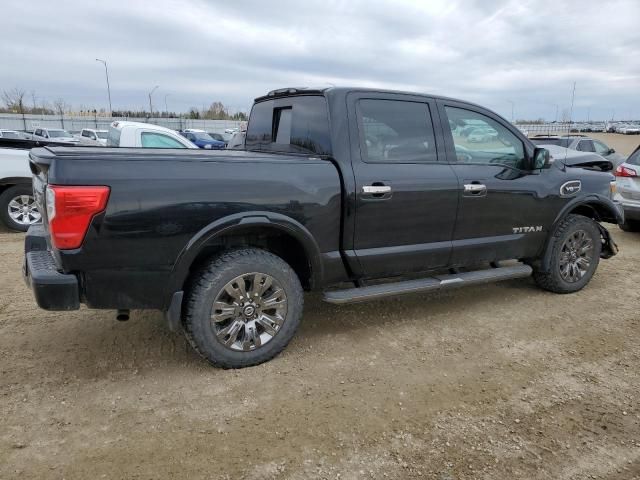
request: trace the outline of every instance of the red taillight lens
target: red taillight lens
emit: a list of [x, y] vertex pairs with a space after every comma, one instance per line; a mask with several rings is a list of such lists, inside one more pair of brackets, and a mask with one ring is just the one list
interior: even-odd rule
[[86, 234], [89, 225], [93, 217], [105, 209], [108, 200], [110, 189], [106, 186], [64, 186], [48, 185], [46, 194], [49, 229], [53, 246], [59, 249], [72, 249], [80, 247]]
[[618, 177], [638, 177], [637, 172], [633, 169], [621, 165], [620, 164], [615, 171], [615, 176]]

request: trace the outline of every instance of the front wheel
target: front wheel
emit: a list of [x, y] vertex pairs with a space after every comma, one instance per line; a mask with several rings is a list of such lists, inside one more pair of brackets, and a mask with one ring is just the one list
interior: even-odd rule
[[215, 258], [193, 275], [187, 294], [186, 307], [183, 324], [186, 337], [196, 351], [215, 366], [225, 368], [240, 368], [259, 364], [273, 358], [285, 348], [295, 333], [300, 323], [303, 306], [303, 292], [299, 279], [291, 267], [280, 258], [268, 252], [252, 248], [247, 248], [224, 253]]
[[37, 223], [41, 220], [41, 215], [36, 204], [31, 187], [26, 185], [16, 185], [8, 188], [0, 195], [0, 218], [6, 226], [12, 230], [26, 232], [31, 225]]
[[551, 249], [549, 269], [545, 272], [534, 270], [534, 279], [541, 288], [557, 293], [571, 293], [581, 290], [590, 280], [598, 267], [602, 244], [600, 231], [597, 225], [592, 219], [579, 215], [569, 215], [556, 228], [547, 248]]

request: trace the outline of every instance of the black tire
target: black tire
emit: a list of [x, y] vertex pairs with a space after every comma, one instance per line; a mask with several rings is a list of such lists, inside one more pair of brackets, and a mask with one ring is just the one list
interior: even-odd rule
[[[550, 256], [550, 267], [548, 272], [544, 272], [534, 269], [534, 278], [538, 286], [546, 290], [561, 294], [572, 293], [580, 290], [586, 286], [595, 272], [599, 263], [602, 246], [601, 234], [597, 224], [590, 218], [579, 215], [568, 215], [556, 228], [549, 243], [547, 248], [551, 249]], [[566, 252], [566, 242], [575, 235], [580, 235], [579, 231], [584, 233], [586, 238], [592, 242], [592, 249], [590, 253], [589, 264], [579, 280], [571, 281], [564, 277], [560, 269], [561, 257]]]
[[633, 220], [625, 220], [625, 222], [624, 223], [619, 225], [619, 226], [623, 231], [628, 232], [639, 232], [640, 230], [640, 222]]
[[26, 232], [31, 224], [36, 223], [40, 221], [40, 217], [35, 221], [31, 223], [20, 223], [12, 218], [9, 213], [9, 203], [14, 199], [25, 195], [30, 198], [30, 202], [34, 202], [33, 192], [31, 186], [27, 185], [16, 185], [8, 188], [0, 194], [0, 220], [10, 229], [15, 231]]
[[[257, 365], [273, 358], [285, 348], [295, 333], [300, 323], [303, 309], [303, 292], [299, 279], [291, 267], [280, 258], [269, 252], [253, 248], [247, 248], [226, 252], [212, 259], [191, 277], [183, 313], [183, 325], [186, 338], [198, 353], [214, 366], [224, 368], [240, 368]], [[266, 289], [264, 295], [276, 295], [276, 286], [284, 291], [284, 300], [275, 299], [281, 308], [286, 309], [286, 313], [281, 315], [269, 309], [272, 318], [282, 319], [280, 326], [270, 332], [262, 326], [258, 319], [247, 320], [245, 315], [248, 304], [240, 303], [226, 293], [225, 286], [244, 275], [248, 277], [257, 273], [271, 277], [272, 286]], [[220, 300], [221, 296], [228, 295], [228, 305], [232, 302], [241, 313], [237, 314], [222, 322], [214, 322], [212, 318], [214, 301]], [[219, 339], [219, 334], [233, 322], [240, 324], [239, 343], [244, 338], [248, 345], [254, 347], [249, 350], [234, 350], [237, 346], [225, 346], [222, 341], [231, 341], [231, 334]], [[255, 290], [255, 282], [246, 284], [243, 277], [243, 286], [247, 300]], [[262, 319], [262, 313], [267, 313], [267, 306], [257, 307], [256, 315]], [[263, 343], [258, 339], [265, 335], [271, 337]], [[251, 340], [259, 340], [261, 345], [257, 345]], [[259, 303], [269, 301], [261, 297]], [[257, 332], [264, 335], [251, 336]], [[270, 324], [274, 329], [276, 324]], [[217, 314], [222, 317], [225, 313]]]

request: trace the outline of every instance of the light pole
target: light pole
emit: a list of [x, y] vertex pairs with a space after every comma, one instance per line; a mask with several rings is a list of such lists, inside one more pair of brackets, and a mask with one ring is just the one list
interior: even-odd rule
[[168, 116], [167, 99], [167, 97], [171, 94], [165, 94], [164, 98], [165, 106], [165, 114], [167, 118]]
[[152, 95], [157, 88], [158, 90], [159, 86], [157, 85], [149, 92], [148, 97], [149, 95], [150, 118], [151, 117], [153, 112], [152, 107], [152, 101], [151, 99]]
[[559, 105], [558, 104], [554, 104], [555, 106], [555, 121], [557, 124], [558, 118]]
[[105, 60], [100, 59], [96, 58], [95, 60], [104, 64], [106, 77], [107, 87], [108, 91], [109, 107], [109, 115], [112, 116], [112, 106], [111, 101], [110, 88], [108, 72], [107, 64]]
[[514, 101], [508, 100], [507, 100], [511, 105], [511, 121], [513, 124], [514, 120], [514, 108], [515, 104]]

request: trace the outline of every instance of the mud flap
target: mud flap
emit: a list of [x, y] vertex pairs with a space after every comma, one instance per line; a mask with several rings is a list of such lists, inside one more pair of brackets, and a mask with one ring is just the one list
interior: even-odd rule
[[599, 223], [597, 223], [601, 233], [602, 247], [600, 257], [604, 259], [608, 259], [617, 254], [619, 250], [617, 245], [614, 241], [609, 231], [603, 226]]

